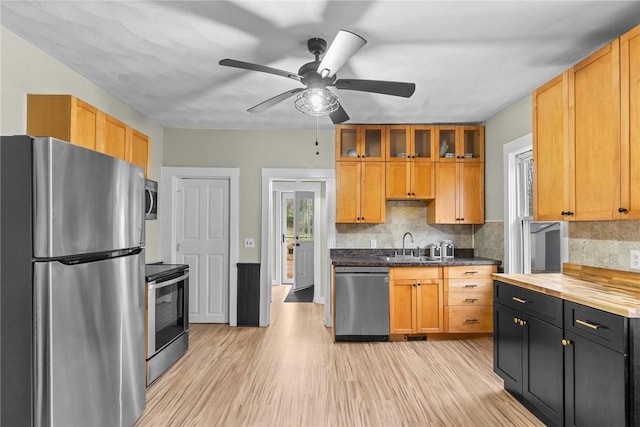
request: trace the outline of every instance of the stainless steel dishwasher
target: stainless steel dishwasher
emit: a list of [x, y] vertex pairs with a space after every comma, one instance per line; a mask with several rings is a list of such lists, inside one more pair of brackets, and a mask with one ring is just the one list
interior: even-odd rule
[[367, 267], [337, 266], [335, 272], [335, 321], [336, 341], [388, 341], [389, 333], [389, 267]]

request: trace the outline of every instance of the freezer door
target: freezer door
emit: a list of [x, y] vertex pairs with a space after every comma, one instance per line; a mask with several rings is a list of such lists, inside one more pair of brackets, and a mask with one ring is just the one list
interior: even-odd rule
[[144, 244], [144, 170], [128, 162], [52, 138], [33, 138], [33, 185], [34, 257], [39, 258], [54, 258], [137, 247]]
[[144, 321], [145, 302], [144, 283], [144, 250], [138, 254], [88, 263], [69, 265], [54, 261], [34, 263], [35, 337], [35, 401], [34, 426], [132, 426], [145, 408], [145, 358]]

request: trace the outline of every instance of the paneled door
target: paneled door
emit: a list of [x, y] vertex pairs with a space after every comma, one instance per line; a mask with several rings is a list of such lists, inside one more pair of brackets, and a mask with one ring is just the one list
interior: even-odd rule
[[294, 273], [295, 277], [293, 286], [295, 290], [307, 288], [314, 284], [314, 192], [295, 191], [294, 196]]
[[229, 323], [229, 274], [228, 270], [229, 260], [229, 179], [200, 179], [182, 178], [177, 188], [176, 237], [176, 250], [178, 262], [188, 264], [190, 268], [189, 319], [191, 323]]

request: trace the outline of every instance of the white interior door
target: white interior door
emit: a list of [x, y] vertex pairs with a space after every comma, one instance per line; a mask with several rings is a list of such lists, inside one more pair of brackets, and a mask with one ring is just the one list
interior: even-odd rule
[[314, 284], [314, 192], [296, 191], [294, 194], [294, 274], [294, 290], [308, 288]]
[[189, 301], [189, 320], [193, 323], [229, 323], [229, 273], [228, 269], [229, 247], [229, 179], [200, 179], [182, 178], [177, 186], [176, 239], [177, 262], [188, 264], [190, 268]]

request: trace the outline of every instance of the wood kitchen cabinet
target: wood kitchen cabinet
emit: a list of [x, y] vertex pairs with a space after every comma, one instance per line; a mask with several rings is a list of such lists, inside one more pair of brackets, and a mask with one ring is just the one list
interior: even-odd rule
[[620, 206], [628, 211], [619, 213], [621, 219], [640, 219], [640, 25], [620, 37], [621, 119], [621, 199]]
[[385, 161], [386, 143], [384, 130], [384, 125], [340, 125], [336, 127], [336, 161], [350, 161], [354, 162], [361, 161]]
[[497, 272], [497, 267], [493, 265], [470, 265], [466, 266], [443, 266], [444, 300], [444, 331], [451, 333], [493, 333], [493, 281], [490, 274]]
[[435, 126], [403, 125], [388, 125], [385, 130], [387, 143], [386, 162], [386, 198], [396, 200], [432, 199], [435, 195], [435, 164], [436, 154], [434, 149], [435, 135]]
[[390, 306], [390, 334], [413, 334], [443, 332], [444, 328], [443, 309], [443, 290], [439, 267], [392, 267], [389, 272]]
[[385, 223], [385, 167], [384, 162], [380, 161], [375, 162], [367, 161], [354, 162], [350, 161], [337, 161], [336, 166], [336, 223]]
[[148, 177], [150, 153], [150, 142], [149, 137], [85, 102], [71, 95], [47, 95], [27, 94], [27, 134], [34, 136], [50, 136], [92, 149], [133, 163], [143, 167]]
[[584, 221], [640, 218], [640, 125], [637, 119], [640, 113], [640, 58], [640, 26], [605, 46], [535, 91], [533, 95], [534, 195], [534, 219], [539, 220], [561, 220]]
[[104, 115], [101, 111], [77, 98], [69, 95], [45, 95], [27, 94], [27, 134], [34, 136], [50, 136], [91, 149], [95, 151], [102, 136]]
[[427, 223], [432, 224], [484, 224], [484, 163], [476, 162], [468, 162], [463, 160], [451, 162], [436, 162], [436, 186], [435, 198], [427, 202]]
[[438, 160], [444, 162], [462, 161], [471, 162], [484, 162], [484, 126], [454, 125], [449, 126], [436, 126], [436, 146]]
[[537, 416], [550, 426], [562, 426], [564, 421], [563, 356], [563, 301], [558, 298], [538, 293], [498, 281], [494, 281], [494, 370], [504, 381], [504, 388], [515, 395]]

